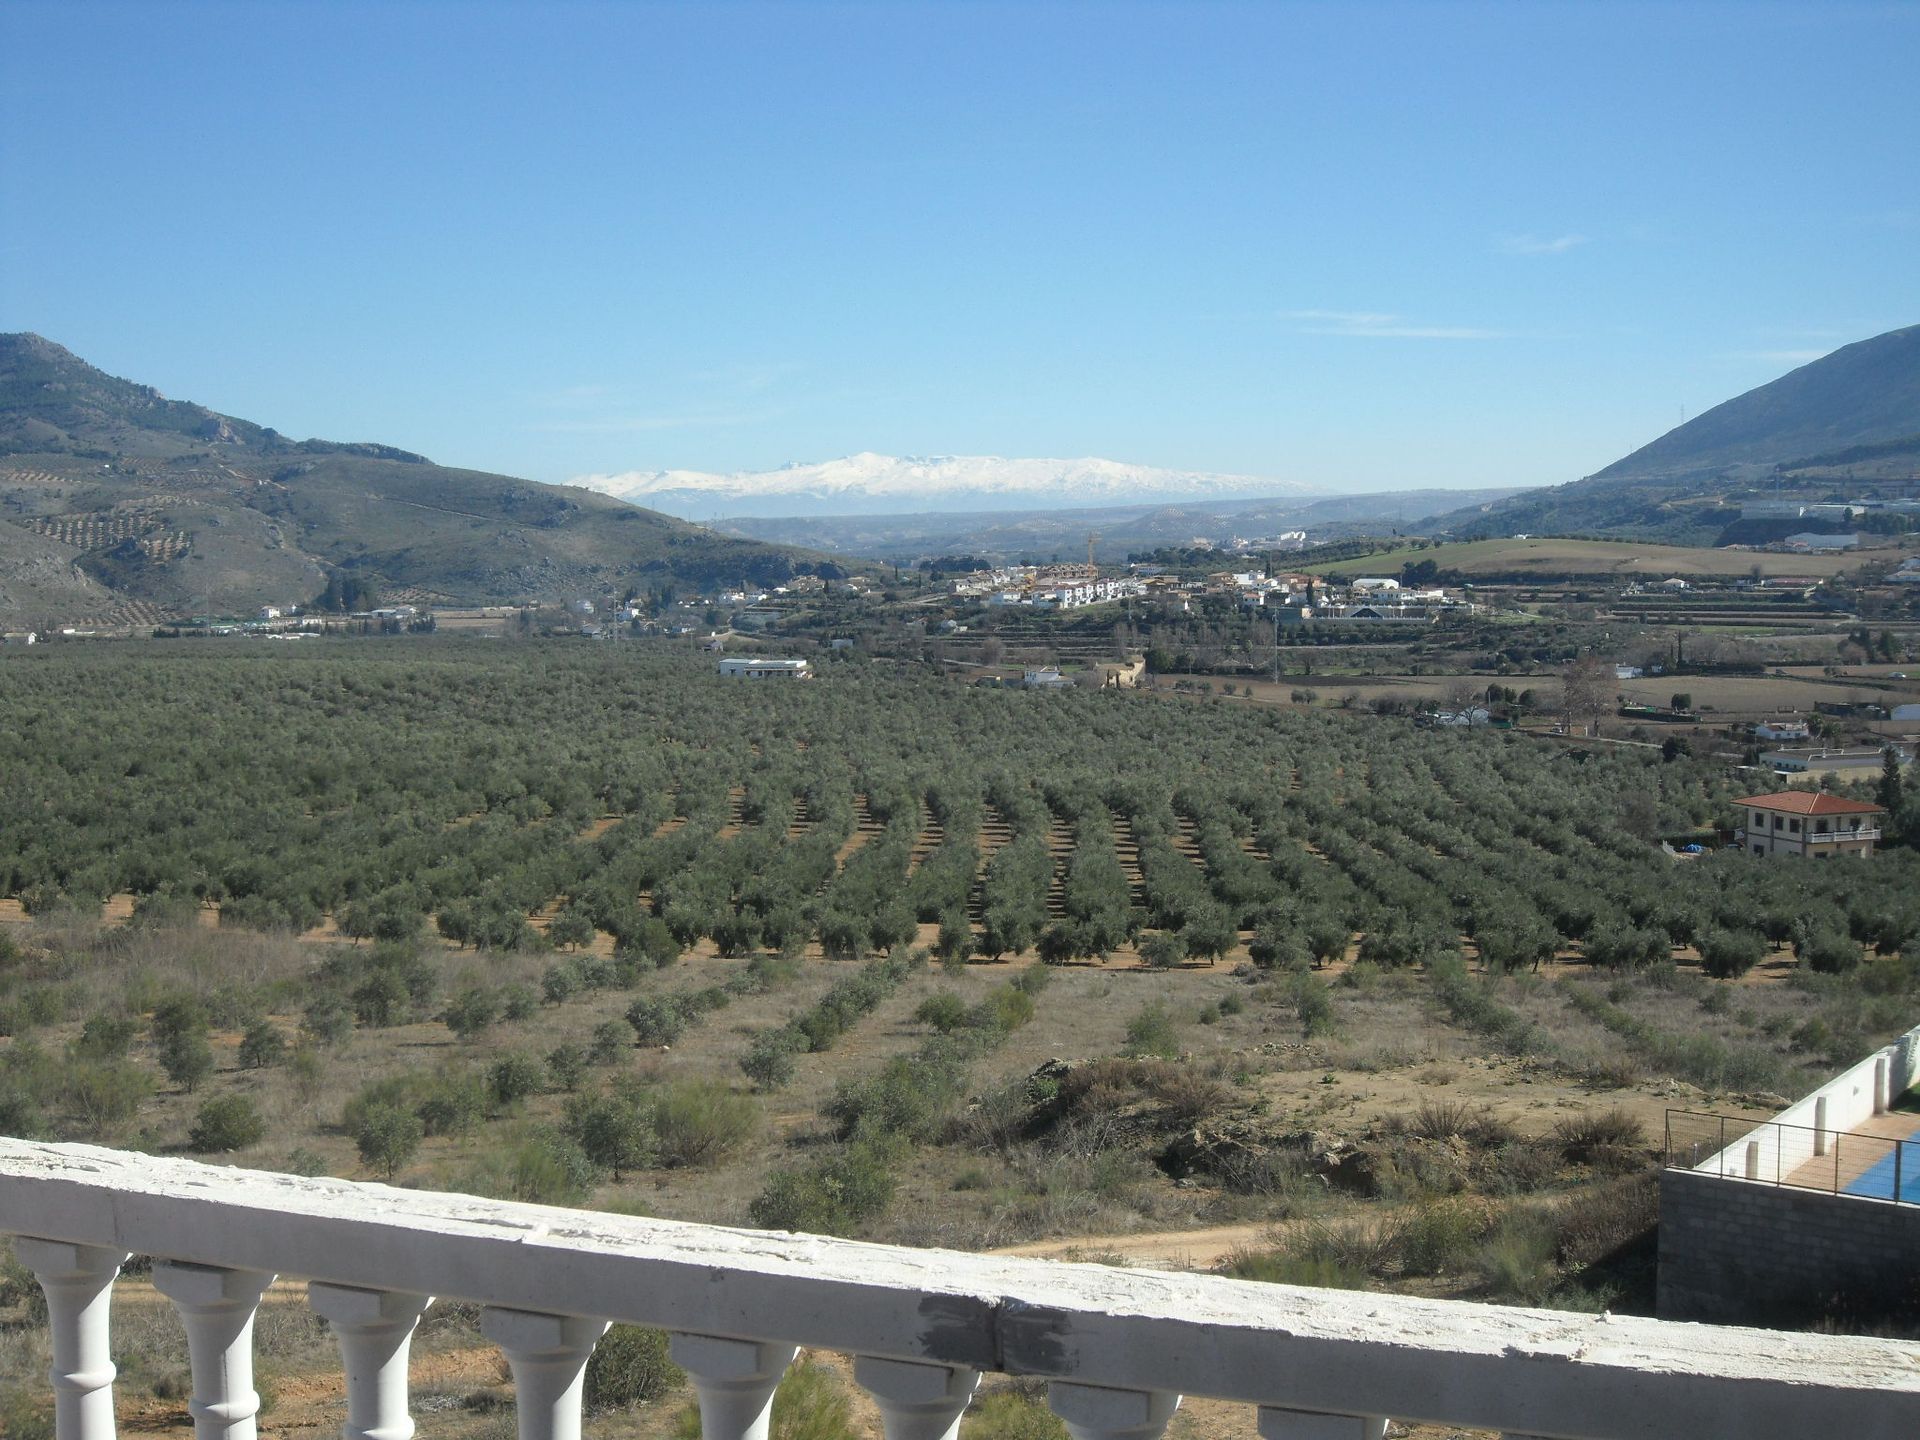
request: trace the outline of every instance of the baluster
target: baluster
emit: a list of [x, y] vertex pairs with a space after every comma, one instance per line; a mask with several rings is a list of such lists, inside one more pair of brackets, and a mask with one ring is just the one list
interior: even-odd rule
[[1181, 1396], [1172, 1392], [1115, 1388], [1054, 1380], [1048, 1387], [1048, 1403], [1076, 1440], [1157, 1440], [1181, 1402]]
[[864, 1356], [855, 1358], [855, 1381], [871, 1394], [882, 1414], [885, 1440], [956, 1440], [960, 1421], [979, 1383], [979, 1372], [968, 1368]]
[[487, 1306], [481, 1316], [481, 1332], [506, 1354], [515, 1382], [519, 1440], [579, 1440], [584, 1369], [594, 1347], [609, 1325], [603, 1320]]
[[702, 1440], [766, 1440], [772, 1397], [780, 1379], [797, 1354], [797, 1348], [790, 1344], [675, 1332], [670, 1337], [670, 1355], [674, 1362], [687, 1371], [698, 1395]]
[[366, 1289], [315, 1281], [308, 1285], [309, 1306], [332, 1327], [341, 1349], [347, 1385], [347, 1418], [342, 1430], [343, 1440], [409, 1440], [416, 1429], [408, 1413], [408, 1362], [411, 1337], [431, 1297]]
[[153, 1268], [154, 1287], [171, 1301], [187, 1332], [193, 1388], [189, 1411], [194, 1420], [196, 1440], [255, 1440], [259, 1398], [254, 1389], [251, 1346], [254, 1316], [262, 1296], [276, 1277], [269, 1273], [157, 1259]]
[[1258, 1409], [1257, 1428], [1262, 1440], [1383, 1440], [1388, 1421], [1386, 1417], [1302, 1411], [1280, 1407], [1263, 1406]]
[[117, 1371], [110, 1358], [109, 1323], [112, 1284], [128, 1254], [121, 1250], [17, 1236], [12, 1244], [18, 1260], [33, 1272], [47, 1299], [53, 1352], [50, 1376], [54, 1389], [57, 1440], [112, 1440], [115, 1432], [112, 1387]]

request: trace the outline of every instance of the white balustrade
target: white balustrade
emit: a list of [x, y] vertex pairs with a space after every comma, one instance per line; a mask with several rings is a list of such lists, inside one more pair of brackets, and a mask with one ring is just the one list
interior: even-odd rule
[[1048, 1386], [1048, 1403], [1075, 1440], [1158, 1440], [1180, 1403], [1180, 1395], [1164, 1391], [1111, 1387], [1056, 1380]]
[[187, 1331], [193, 1393], [188, 1409], [194, 1421], [196, 1440], [255, 1440], [259, 1398], [253, 1386], [252, 1335], [254, 1318], [262, 1296], [276, 1277], [270, 1272], [163, 1259], [153, 1264], [153, 1285], [172, 1303]]
[[481, 1332], [505, 1353], [514, 1379], [519, 1440], [579, 1440], [584, 1370], [595, 1345], [609, 1327], [605, 1320], [490, 1306], [481, 1312]]
[[51, 1380], [55, 1391], [56, 1427], [61, 1440], [111, 1440], [115, 1432], [112, 1385], [117, 1373], [109, 1351], [109, 1315], [112, 1284], [128, 1255], [120, 1249], [19, 1237], [14, 1242], [15, 1255], [35, 1276], [47, 1300], [52, 1346]]
[[893, 1360], [874, 1356], [860, 1356], [855, 1361], [855, 1381], [870, 1393], [882, 1415], [885, 1440], [956, 1440], [962, 1415], [979, 1385], [979, 1372], [970, 1368]]
[[411, 1338], [431, 1297], [314, 1281], [308, 1286], [309, 1304], [333, 1329], [341, 1350], [347, 1388], [347, 1419], [342, 1431], [343, 1440], [410, 1440], [415, 1427], [408, 1413], [408, 1362]]
[[695, 1389], [701, 1418], [701, 1440], [766, 1440], [773, 1395], [780, 1379], [797, 1354], [796, 1345], [689, 1333], [674, 1333], [670, 1339], [670, 1357], [686, 1372]]
[[256, 1407], [251, 1364], [252, 1316], [274, 1272], [309, 1280], [313, 1306], [336, 1329], [347, 1374], [349, 1440], [409, 1440], [405, 1386], [408, 1342], [428, 1294], [474, 1303], [514, 1372], [522, 1440], [578, 1440], [583, 1368], [609, 1321], [664, 1327], [699, 1396], [706, 1440], [764, 1440], [773, 1392], [799, 1346], [855, 1356], [855, 1377], [880, 1405], [888, 1440], [952, 1440], [982, 1371], [1046, 1380], [1050, 1404], [1078, 1440], [1159, 1440], [1183, 1393], [1253, 1405], [1261, 1440], [1382, 1440], [1384, 1417], [1560, 1440], [1799, 1440], [1810, 1433], [1859, 1440], [1910, 1440], [1920, 1432], [1920, 1347], [1902, 1342], [1573, 1314], [905, 1248], [611, 1215], [208, 1166], [188, 1160], [0, 1138], [0, 1225], [48, 1292], [60, 1440], [112, 1440], [107, 1311], [113, 1272], [127, 1252], [158, 1256], [153, 1277], [185, 1321], [193, 1365], [192, 1413], [199, 1440], [253, 1440]]

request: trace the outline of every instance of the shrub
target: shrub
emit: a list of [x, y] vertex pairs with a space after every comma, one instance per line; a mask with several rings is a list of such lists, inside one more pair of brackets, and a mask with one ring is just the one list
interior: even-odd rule
[[660, 1164], [668, 1166], [699, 1166], [719, 1163], [744, 1145], [758, 1129], [759, 1109], [750, 1099], [711, 1081], [684, 1081], [665, 1087], [652, 1100], [650, 1118]]
[[130, 1018], [99, 1013], [88, 1018], [73, 1045], [74, 1054], [85, 1058], [99, 1060], [117, 1060], [125, 1057], [137, 1029], [136, 1023]]
[[942, 1040], [947, 1050], [924, 1048], [917, 1055], [893, 1057], [872, 1074], [843, 1081], [822, 1108], [822, 1114], [835, 1122], [842, 1139], [858, 1135], [895, 1136], [920, 1141], [933, 1139], [950, 1106], [960, 1097], [965, 1078], [964, 1050], [953, 1049], [954, 1040]]
[[519, 1052], [513, 1052], [499, 1058], [487, 1069], [487, 1088], [490, 1101], [497, 1110], [505, 1111], [517, 1107], [521, 1101], [540, 1092], [544, 1079], [544, 1067], [530, 1056]]
[[1178, 1045], [1171, 1016], [1166, 1007], [1158, 1002], [1149, 1002], [1127, 1023], [1125, 1054], [1136, 1057], [1145, 1056], [1171, 1058], [1178, 1053]]
[[581, 987], [577, 967], [570, 962], [560, 962], [548, 967], [542, 977], [541, 987], [543, 999], [549, 1004], [558, 1005], [572, 997]]
[[1466, 1102], [1441, 1099], [1422, 1101], [1407, 1123], [1408, 1132], [1422, 1139], [1439, 1142], [1460, 1138], [1477, 1147], [1492, 1148], [1511, 1142], [1514, 1138], [1512, 1128], [1483, 1105], [1477, 1107]]
[[239, 1047], [238, 1057], [241, 1067], [251, 1069], [268, 1068], [282, 1063], [286, 1059], [287, 1045], [279, 1030], [270, 1022], [263, 1019], [256, 1021], [247, 1027]]
[[189, 1094], [194, 1092], [202, 1081], [214, 1071], [214, 1058], [209, 1042], [203, 1033], [188, 1031], [175, 1034], [165, 1042], [160, 1055], [161, 1066], [167, 1077]]
[[202, 1104], [189, 1132], [189, 1148], [196, 1153], [222, 1153], [244, 1148], [257, 1142], [264, 1137], [266, 1125], [251, 1100], [244, 1096], [235, 1095], [213, 1098]]
[[305, 1010], [301, 1028], [316, 1044], [327, 1047], [334, 1047], [344, 1042], [352, 1033], [354, 1022], [353, 1012], [341, 998], [331, 995], [322, 995], [309, 1003]]
[[392, 970], [378, 969], [369, 974], [352, 990], [351, 999], [356, 1019], [361, 1023], [376, 1027], [384, 1027], [399, 1023], [406, 1018], [410, 1000], [409, 992], [401, 975]]
[[531, 1018], [539, 1008], [540, 996], [531, 986], [521, 983], [505, 986], [500, 995], [501, 1017], [510, 1023], [521, 1023]]
[[1603, 1153], [1643, 1149], [1646, 1144], [1645, 1130], [1640, 1120], [1616, 1106], [1605, 1111], [1589, 1111], [1558, 1122], [1555, 1127], [1556, 1136], [1564, 1153], [1571, 1160], [1586, 1162]]
[[470, 1131], [484, 1118], [488, 1101], [486, 1078], [474, 1072], [441, 1074], [413, 1108], [428, 1136], [457, 1135]]
[[941, 1033], [949, 1033], [965, 1024], [967, 1017], [967, 1007], [960, 996], [951, 991], [941, 990], [929, 995], [923, 1000], [914, 1013], [915, 1020], [929, 1025]]
[[1233, 1252], [1222, 1265], [1221, 1273], [1234, 1278], [1271, 1283], [1334, 1289], [1363, 1290], [1370, 1284], [1371, 1275], [1365, 1270], [1322, 1255], [1292, 1255], [1280, 1250]]
[[596, 1178], [595, 1168], [579, 1145], [563, 1134], [541, 1129], [520, 1140], [508, 1155], [503, 1178], [506, 1197], [524, 1202], [555, 1205], [578, 1203], [589, 1193]]
[[762, 1030], [755, 1036], [739, 1062], [741, 1068], [755, 1088], [764, 1093], [773, 1093], [791, 1084], [797, 1070], [796, 1059], [809, 1048], [806, 1036], [791, 1025]]
[[1516, 1211], [1499, 1224], [1480, 1249], [1475, 1266], [1479, 1280], [1489, 1298], [1526, 1304], [1542, 1304], [1554, 1291], [1559, 1275], [1555, 1262], [1558, 1244], [1551, 1220], [1541, 1215]]
[[1703, 968], [1707, 974], [1717, 978], [1737, 978], [1754, 968], [1766, 955], [1768, 947], [1765, 937], [1756, 930], [1711, 930], [1701, 939], [1700, 948]]
[[588, 1052], [582, 1047], [574, 1044], [564, 1043], [549, 1051], [546, 1057], [546, 1066], [548, 1074], [557, 1087], [568, 1092], [576, 1091], [584, 1078], [589, 1064]]
[[966, 1020], [969, 1027], [1005, 1035], [1029, 1023], [1037, 1011], [1031, 992], [1017, 986], [1008, 985], [997, 988], [967, 1014]]
[[648, 1115], [631, 1099], [616, 1096], [596, 1098], [578, 1103], [570, 1109], [568, 1124], [573, 1138], [592, 1163], [611, 1172], [616, 1184], [622, 1177], [622, 1173], [642, 1167], [653, 1157], [654, 1136]]
[[44, 1385], [26, 1386], [9, 1384], [0, 1388], [0, 1434], [11, 1440], [55, 1440], [55, 1416], [52, 1396], [43, 1392]]
[[626, 1013], [626, 1018], [634, 1033], [637, 1043], [643, 1046], [670, 1046], [685, 1030], [689, 1017], [688, 1009], [682, 997], [655, 998], [642, 997], [632, 1002]]
[[1142, 959], [1150, 966], [1163, 969], [1176, 967], [1185, 959], [1187, 951], [1187, 938], [1180, 932], [1163, 931], [1155, 933], [1141, 942], [1139, 949]]
[[1309, 971], [1293, 971], [1286, 977], [1285, 993], [1294, 1006], [1305, 1038], [1313, 1038], [1330, 1033], [1337, 1027], [1331, 994], [1324, 980]]
[[583, 1392], [585, 1409], [592, 1415], [630, 1408], [660, 1399], [678, 1389], [685, 1375], [670, 1359], [668, 1334], [662, 1330], [626, 1324], [613, 1325], [596, 1345], [586, 1367]]
[[1452, 1274], [1466, 1267], [1473, 1259], [1477, 1245], [1486, 1228], [1483, 1215], [1474, 1208], [1459, 1201], [1442, 1200], [1417, 1206], [1402, 1224], [1397, 1238], [1401, 1268], [1407, 1275], [1424, 1276]]
[[548, 930], [548, 938], [555, 946], [573, 948], [591, 945], [595, 937], [595, 928], [591, 917], [580, 905], [570, 904], [553, 917]]
[[890, 1146], [878, 1140], [862, 1139], [831, 1155], [805, 1165], [775, 1171], [762, 1194], [749, 1205], [749, 1215], [756, 1227], [843, 1236], [852, 1234], [861, 1224], [882, 1214], [892, 1200], [896, 1185]]
[[632, 1043], [631, 1027], [617, 1020], [610, 1020], [599, 1023], [593, 1030], [589, 1047], [589, 1057], [595, 1065], [611, 1065], [619, 1062]]
[[364, 1163], [382, 1169], [387, 1179], [391, 1180], [397, 1169], [411, 1159], [418, 1148], [424, 1133], [423, 1124], [417, 1115], [397, 1105], [377, 1104], [367, 1107], [356, 1128], [355, 1139], [359, 1154]]
[[1558, 1252], [1563, 1263], [1579, 1268], [1606, 1261], [1644, 1240], [1659, 1225], [1658, 1181], [1649, 1173], [1580, 1188], [1568, 1197], [1553, 1216]]
[[1818, 929], [1796, 942], [1796, 951], [1805, 964], [1812, 970], [1819, 973], [1844, 974], [1861, 964], [1863, 957], [1861, 946], [1844, 933], [1838, 930]]
[[490, 989], [475, 986], [463, 991], [451, 1001], [442, 1016], [443, 1021], [456, 1036], [464, 1041], [474, 1039], [491, 1027], [498, 1015], [498, 999]]

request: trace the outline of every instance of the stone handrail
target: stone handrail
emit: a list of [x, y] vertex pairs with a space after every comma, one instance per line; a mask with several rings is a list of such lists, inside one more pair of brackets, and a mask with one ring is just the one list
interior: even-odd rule
[[578, 1435], [582, 1368], [609, 1321], [664, 1327], [698, 1394], [706, 1440], [764, 1440], [772, 1390], [799, 1345], [854, 1355], [856, 1380], [877, 1399], [889, 1440], [951, 1440], [982, 1371], [1046, 1378], [1050, 1402], [1077, 1440], [1156, 1440], [1184, 1392], [1254, 1404], [1262, 1440], [1380, 1440], [1387, 1416], [1570, 1440], [1831, 1437], [1892, 1440], [1920, 1435], [1920, 1348], [1898, 1342], [1703, 1326], [1132, 1271], [721, 1228], [234, 1169], [90, 1147], [0, 1139], [0, 1225], [48, 1293], [59, 1440], [111, 1440], [113, 1425], [107, 1312], [115, 1273], [129, 1253], [155, 1256], [154, 1279], [187, 1326], [197, 1440], [253, 1440], [251, 1323], [261, 1293], [276, 1275], [301, 1277], [341, 1343], [347, 1379], [347, 1440], [406, 1440], [406, 1346], [432, 1295], [482, 1304], [482, 1331], [505, 1352], [514, 1376], [521, 1440], [570, 1440]]

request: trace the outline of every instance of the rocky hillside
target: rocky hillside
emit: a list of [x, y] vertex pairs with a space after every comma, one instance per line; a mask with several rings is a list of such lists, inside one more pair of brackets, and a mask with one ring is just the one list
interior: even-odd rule
[[775, 583], [799, 572], [839, 573], [830, 560], [807, 552], [723, 536], [592, 491], [434, 465], [422, 456], [383, 445], [291, 440], [277, 432], [106, 374], [41, 336], [0, 334], [0, 624], [143, 624], [186, 612], [231, 613], [314, 598], [336, 573], [364, 581], [376, 594], [438, 604], [501, 602], [733, 582]]

